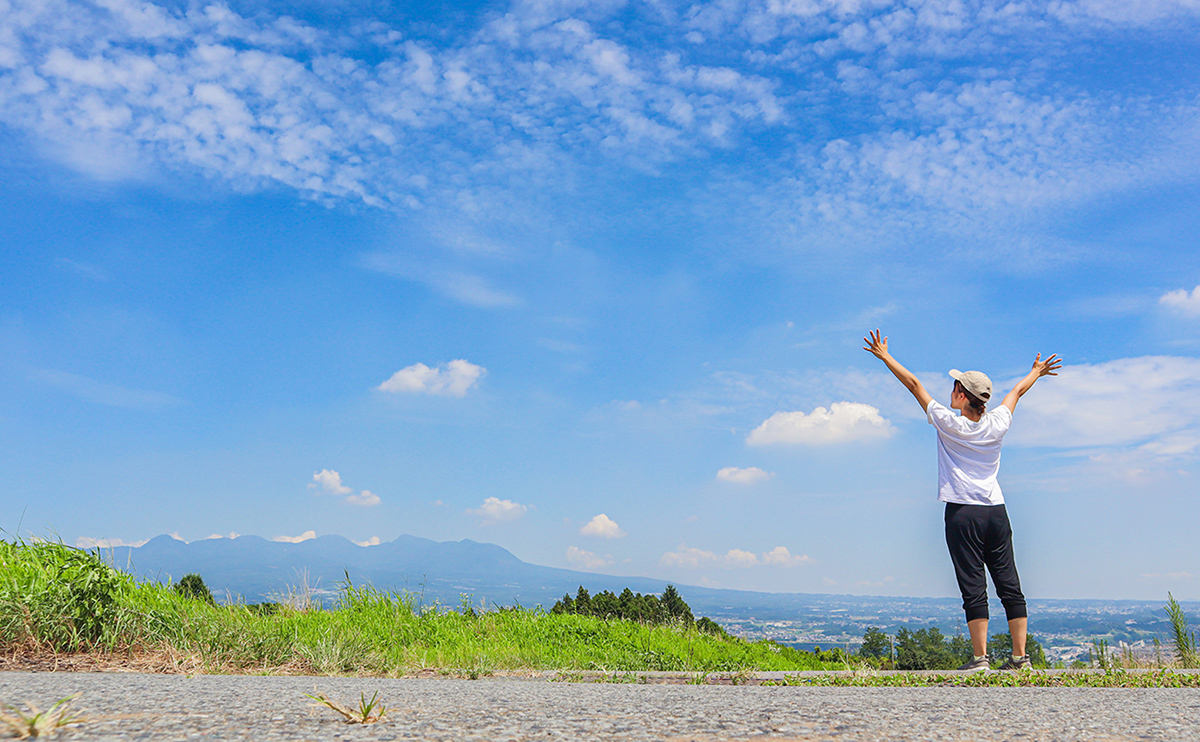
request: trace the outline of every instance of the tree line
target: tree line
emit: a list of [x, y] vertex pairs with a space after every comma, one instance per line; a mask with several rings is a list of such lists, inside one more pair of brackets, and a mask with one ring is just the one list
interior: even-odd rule
[[628, 586], [619, 595], [606, 590], [593, 596], [581, 585], [575, 597], [565, 594], [551, 609], [550, 613], [593, 616], [598, 618], [627, 620], [656, 625], [671, 623], [694, 626], [699, 630], [716, 635], [728, 635], [717, 623], [706, 617], [695, 619], [690, 608], [673, 585], [667, 585], [662, 595], [634, 593]]
[[[863, 634], [863, 642], [855, 656], [859, 659], [881, 669], [914, 670], [943, 670], [954, 669], [973, 658], [973, 651], [969, 639], [961, 634], [950, 637], [944, 636], [938, 628], [934, 627], [913, 631], [907, 628], [900, 628], [894, 637], [884, 634], [878, 627], [871, 627]], [[992, 657], [1007, 658], [1012, 649], [1011, 635], [1007, 633], [998, 633], [989, 638], [988, 647]], [[1043, 647], [1031, 635], [1027, 640], [1026, 650], [1034, 667], [1048, 667]], [[822, 655], [841, 651], [835, 649]]]

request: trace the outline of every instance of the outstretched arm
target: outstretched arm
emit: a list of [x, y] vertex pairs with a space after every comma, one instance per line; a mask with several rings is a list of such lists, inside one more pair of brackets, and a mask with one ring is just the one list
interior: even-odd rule
[[1036, 357], [1031, 370], [1003, 399], [1001, 404], [1009, 408], [1010, 412], [1015, 412], [1015, 408], [1020, 398], [1033, 387], [1034, 383], [1043, 376], [1055, 376], [1062, 363], [1055, 353], [1043, 361], [1039, 353]]
[[869, 337], [863, 338], [866, 345], [864, 349], [883, 361], [888, 368], [897, 378], [915, 397], [923, 410], [927, 409], [932, 398], [915, 375], [894, 359], [888, 351], [888, 337], [881, 337], [881, 331], [877, 329], [869, 333]]

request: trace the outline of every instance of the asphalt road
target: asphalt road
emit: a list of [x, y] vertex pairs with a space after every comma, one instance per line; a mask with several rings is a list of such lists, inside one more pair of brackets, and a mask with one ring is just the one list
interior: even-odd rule
[[[451, 740], [740, 740], [745, 739], [836, 740], [1200, 740], [1200, 689], [933, 688], [833, 688], [611, 684], [488, 679], [481, 680], [149, 675], [128, 673], [56, 673], [0, 672], [0, 702], [21, 706], [30, 701], [44, 708], [73, 692], [82, 694], [73, 704], [87, 721], [61, 731], [55, 740], [381, 740], [404, 739]], [[314, 708], [304, 694], [316, 691], [346, 702], [378, 691], [390, 710], [381, 723], [367, 726], [346, 724], [330, 710]]]

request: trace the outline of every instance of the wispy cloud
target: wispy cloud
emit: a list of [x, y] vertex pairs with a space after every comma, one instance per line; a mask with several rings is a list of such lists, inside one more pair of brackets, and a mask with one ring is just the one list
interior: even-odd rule
[[746, 440], [748, 445], [757, 446], [775, 444], [798, 444], [817, 445], [886, 438], [892, 435], [893, 429], [889, 421], [882, 417], [876, 408], [862, 403], [839, 402], [831, 404], [829, 408], [818, 407], [808, 414], [800, 411], [786, 412], [777, 412], [752, 431]]
[[352, 542], [362, 547], [366, 547], [379, 545], [382, 542], [378, 536], [374, 536], [362, 541], [354, 541]]
[[67, 270], [78, 276], [85, 278], [92, 281], [108, 281], [108, 274], [100, 268], [92, 264], [78, 261], [68, 258], [60, 257], [55, 259], [54, 264], [59, 267]]
[[108, 406], [139, 409], [155, 409], [183, 404], [185, 400], [170, 394], [157, 391], [133, 389], [101, 381], [82, 375], [58, 370], [35, 370], [30, 375], [32, 379], [60, 389], [85, 401]]
[[411, 258], [390, 254], [375, 253], [364, 257], [362, 263], [364, 267], [399, 278], [416, 282], [426, 285], [444, 296], [467, 305], [488, 309], [515, 307], [522, 302], [517, 295], [495, 287], [492, 282], [480, 275], [463, 270], [440, 268], [416, 261]]
[[479, 508], [466, 510], [467, 514], [481, 518], [484, 525], [488, 525], [517, 520], [526, 514], [530, 506], [517, 503], [511, 500], [494, 497], [487, 497]]
[[756, 467], [741, 468], [735, 467], [726, 467], [721, 469], [717, 473], [717, 478], [721, 480], [746, 485], [753, 484], [770, 478], [773, 474]]
[[792, 555], [786, 547], [778, 546], [771, 550], [760, 555], [750, 551], [734, 548], [722, 555], [709, 551], [682, 545], [675, 551], [665, 553], [660, 560], [660, 566], [694, 569], [709, 566], [725, 568], [746, 568], [758, 566], [776, 566], [793, 567], [814, 561], [806, 555]]
[[1196, 444], [1200, 439], [1200, 359], [1168, 356], [1149, 356], [1123, 359], [1097, 364], [1069, 364], [1064, 366], [1057, 377], [1043, 379], [1019, 404], [1012, 430], [1006, 438], [1013, 444], [1059, 448], [1135, 447], [1145, 455], [1169, 457], [1194, 454]]
[[[686, 7], [514, 2], [467, 32], [428, 44], [407, 27], [354, 18], [336, 30], [320, 29], [286, 16], [241, 15], [225, 5], [159, 6], [148, 2], [15, 1], [6, 16], [8, 32], [0, 41], [0, 120], [46, 145], [45, 152], [99, 178], [139, 177], [160, 170], [202, 172], [242, 189], [283, 185], [315, 199], [359, 201], [449, 224], [510, 217], [556, 183], [567, 199], [541, 205], [549, 215], [570, 202], [571, 185], [582, 175], [603, 181], [610, 168], [651, 172], [740, 148], [746, 158], [740, 169], [714, 168], [714, 193], [728, 194], [718, 181], [754, 185], [743, 216], [757, 220], [776, 207], [775, 220], [762, 221], [765, 235], [787, 222], [806, 242], [830, 241], [872, 215], [881, 234], [900, 226], [968, 228], [979, 213], [1035, 216], [1049, 207], [1136, 184], [1189, 177], [1181, 152], [1196, 153], [1195, 101], [1176, 92], [1118, 88], [1069, 73], [1046, 85], [1047, 59], [1067, 69], [1105, 39], [1134, 27], [1195, 27], [1198, 15], [1192, 0], [1007, 3], [858, 2], [707, 2]], [[519, 299], [471, 270], [414, 277], [463, 302], [508, 307]], [[1064, 246], [1035, 239], [1008, 249], [1048, 255]], [[847, 123], [828, 132], [801, 125], [813, 119]]]
[[119, 538], [104, 538], [80, 537], [75, 540], [75, 547], [83, 549], [125, 547], [139, 547], [148, 542], [148, 538], [131, 542], [125, 541]]
[[612, 558], [607, 556], [600, 556], [592, 552], [587, 551], [574, 546], [569, 546], [566, 552], [566, 558], [569, 563], [577, 568], [591, 570], [603, 568], [612, 564]]
[[432, 368], [422, 363], [417, 363], [399, 370], [376, 389], [391, 393], [416, 393], [442, 396], [463, 397], [487, 372], [486, 368], [461, 359], [452, 361], [436, 368]]
[[276, 542], [287, 543], [299, 543], [317, 538], [314, 530], [308, 530], [297, 536], [293, 536], [281, 535], [275, 536], [272, 540]]

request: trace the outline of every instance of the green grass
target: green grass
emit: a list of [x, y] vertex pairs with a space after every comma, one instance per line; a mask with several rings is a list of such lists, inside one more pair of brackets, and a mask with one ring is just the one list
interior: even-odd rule
[[842, 675], [785, 676], [784, 685], [836, 687], [1089, 687], [1116, 688], [1200, 688], [1200, 673], [1159, 670], [1132, 672], [1118, 669], [1104, 672], [1070, 672], [1050, 673], [1035, 671], [1007, 672], [984, 672], [965, 674], [927, 674], [901, 673], [885, 675], [866, 673], [858, 673]]
[[269, 614], [244, 606], [222, 606], [187, 597], [164, 585], [137, 581], [105, 564], [98, 555], [55, 543], [0, 542], [0, 645], [6, 651], [164, 654], [177, 659], [175, 664], [215, 672], [310, 672], [320, 674], [404, 675], [431, 669], [474, 677], [505, 671], [561, 670], [630, 672], [666, 670], [692, 673], [842, 669], [822, 663], [813, 654], [774, 644], [714, 636], [684, 625], [653, 625], [575, 615], [552, 615], [540, 610], [503, 610], [474, 614], [438, 609], [419, 609], [409, 594], [381, 592], [370, 587], [345, 585], [336, 606], [328, 610], [297, 610], [286, 607]]

